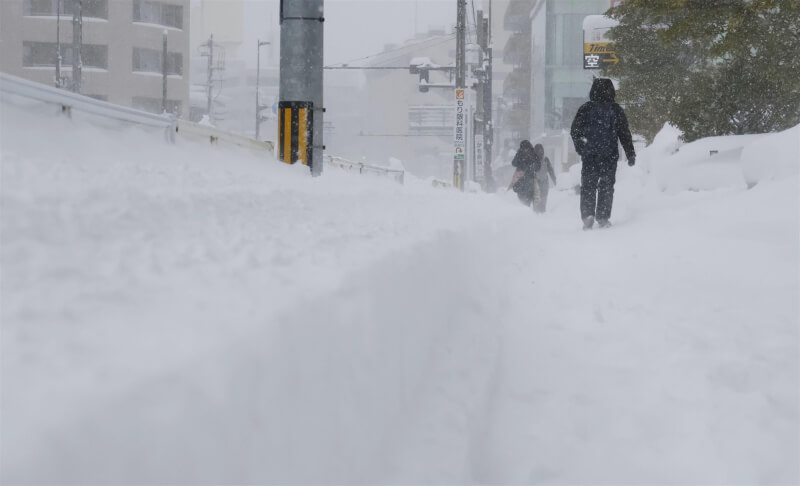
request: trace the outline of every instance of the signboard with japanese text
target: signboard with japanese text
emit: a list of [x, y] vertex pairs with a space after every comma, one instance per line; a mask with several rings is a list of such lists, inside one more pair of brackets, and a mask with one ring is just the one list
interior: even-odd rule
[[463, 188], [463, 184], [466, 173], [466, 167], [468, 110], [467, 107], [467, 90], [462, 88], [457, 88], [454, 92], [454, 114], [455, 118], [454, 139], [454, 186], [458, 188]]
[[474, 157], [474, 178], [475, 182], [482, 183], [484, 179], [484, 138], [482, 134], [476, 132], [475, 136]]
[[583, 23], [583, 35], [584, 39], [583, 46], [583, 69], [601, 69], [611, 64], [616, 64], [620, 61], [615, 52], [615, 44], [607, 35], [610, 29], [618, 25], [617, 21], [609, 17], [602, 15], [589, 15], [584, 18]]
[[617, 64], [619, 60], [615, 53], [615, 45], [611, 42], [604, 42], [600, 43], [584, 43], [584, 60], [583, 69], [601, 69], [609, 64]]

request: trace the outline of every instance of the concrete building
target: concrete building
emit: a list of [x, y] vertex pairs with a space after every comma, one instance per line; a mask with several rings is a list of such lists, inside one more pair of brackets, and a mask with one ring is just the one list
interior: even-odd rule
[[508, 112], [514, 101], [505, 97], [504, 85], [508, 77], [517, 65], [510, 59], [506, 57], [506, 52], [509, 48], [508, 44], [513, 32], [506, 30], [504, 23], [505, 15], [512, 0], [492, 0], [489, 4], [491, 8], [490, 17], [490, 33], [493, 58], [493, 68], [492, 79], [494, 135], [494, 158], [500, 157], [504, 160], [507, 147], [513, 143], [513, 127], [509, 125]]
[[531, 56], [531, 98], [530, 135], [533, 140], [543, 143], [551, 159], [556, 163], [567, 167], [578, 161], [568, 134], [574, 116], [581, 104], [587, 101], [593, 77], [597, 75], [597, 71], [583, 69], [583, 20], [588, 15], [604, 14], [615, 0], [536, 0], [530, 13], [532, 51]]
[[502, 61], [507, 66], [512, 66], [510, 70], [503, 80], [503, 97], [498, 115], [499, 124], [505, 130], [504, 150], [516, 150], [521, 139], [530, 139], [531, 88], [531, 32], [530, 13], [533, 6], [534, 0], [511, 0], [502, 15], [503, 29], [507, 35], [502, 55]]
[[[167, 98], [167, 110], [181, 116], [188, 114], [189, 98], [189, 15], [188, 0], [82, 0], [83, 21], [81, 54], [83, 66], [80, 92], [85, 95], [123, 105], [158, 113], [162, 111], [162, 56], [163, 32], [167, 32], [168, 47], [167, 62], [168, 79]], [[62, 76], [71, 77], [73, 41], [72, 11], [78, 0], [1, 0], [0, 5], [0, 70], [6, 73], [50, 85], [56, 84], [57, 29], [60, 28], [62, 63]], [[59, 6], [61, 14], [59, 23], [57, 17]]]
[[550, 159], [566, 168], [577, 161], [568, 133], [573, 118], [581, 104], [587, 101], [592, 80], [597, 71], [583, 69], [583, 20], [588, 15], [603, 14], [616, 0], [509, 0], [503, 18], [503, 28], [510, 33], [503, 52], [503, 62], [514, 67], [505, 77], [503, 85], [503, 97], [498, 115], [499, 125], [508, 132], [504, 147], [512, 152], [523, 138], [543, 144]]

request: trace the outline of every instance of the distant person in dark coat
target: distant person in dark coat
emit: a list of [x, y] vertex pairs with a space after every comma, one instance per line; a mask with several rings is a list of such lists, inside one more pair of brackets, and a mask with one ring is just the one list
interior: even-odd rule
[[534, 145], [534, 152], [537, 160], [541, 161], [539, 169], [535, 171], [535, 176], [534, 181], [535, 185], [535, 189], [533, 205], [534, 211], [538, 213], [544, 213], [546, 210], [547, 199], [549, 191], [549, 183], [551, 178], [554, 186], [557, 182], [554, 170], [549, 158], [544, 156], [544, 147], [540, 144]]
[[512, 165], [516, 170], [511, 182], [510, 188], [514, 190], [523, 204], [530, 206], [533, 202], [535, 191], [535, 172], [541, 165], [541, 160], [536, 158], [534, 148], [529, 140], [524, 140], [520, 143], [520, 147], [512, 160]]
[[615, 90], [611, 79], [596, 78], [593, 82], [590, 92], [590, 100], [580, 107], [571, 126], [571, 136], [577, 152], [582, 159], [580, 206], [584, 229], [591, 229], [596, 219], [600, 227], [608, 227], [612, 208], [616, 170], [619, 157], [618, 140], [622, 144], [629, 166], [635, 165], [635, 154], [632, 138], [624, 111], [615, 101]]

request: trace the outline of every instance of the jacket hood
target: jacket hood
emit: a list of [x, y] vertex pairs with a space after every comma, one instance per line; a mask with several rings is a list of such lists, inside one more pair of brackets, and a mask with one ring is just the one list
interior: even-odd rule
[[615, 102], [615, 89], [611, 80], [606, 78], [595, 78], [590, 91], [590, 100], [598, 102]]

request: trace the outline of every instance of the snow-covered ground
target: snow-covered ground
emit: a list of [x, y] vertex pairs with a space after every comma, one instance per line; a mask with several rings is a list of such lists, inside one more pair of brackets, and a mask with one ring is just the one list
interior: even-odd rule
[[0, 352], [0, 479], [5, 484], [790, 484], [800, 483], [800, 314], [799, 127], [782, 134], [702, 140], [679, 148], [675, 133], [665, 130], [632, 170], [621, 163], [611, 230], [582, 232], [574, 191], [575, 173], [562, 174], [546, 215], [534, 215], [509, 194], [465, 194], [434, 188], [408, 177], [406, 185], [327, 170], [323, 178], [310, 178], [304, 168], [277, 164], [271, 156], [183, 142], [168, 146], [158, 134], [56, 117], [52, 108], [18, 101], [2, 103], [0, 115]]

